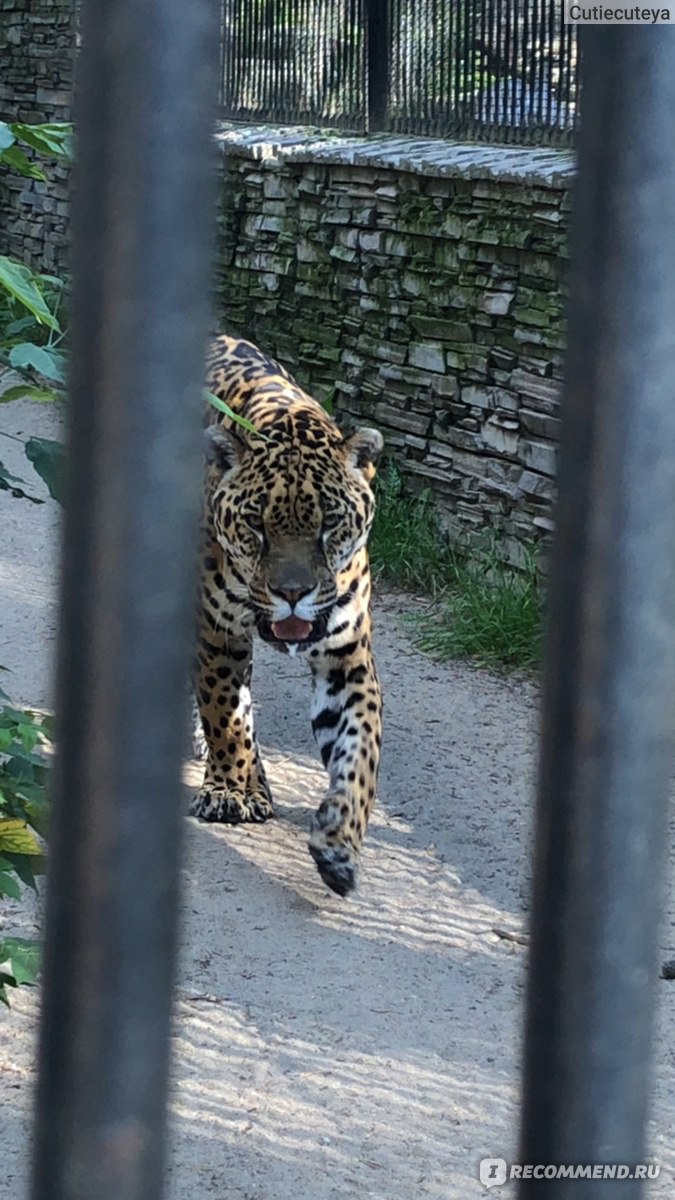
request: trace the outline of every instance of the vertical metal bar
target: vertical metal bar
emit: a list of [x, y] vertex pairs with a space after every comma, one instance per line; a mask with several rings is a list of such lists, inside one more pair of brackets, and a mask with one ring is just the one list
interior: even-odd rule
[[221, 117], [225, 106], [225, 81], [229, 52], [228, 37], [226, 21], [226, 0], [218, 0], [219, 32], [218, 97], [218, 112]]
[[367, 128], [370, 133], [386, 129], [389, 94], [389, 76], [391, 25], [390, 0], [366, 0], [367, 60]]
[[[566, 92], [568, 105], [567, 111], [569, 127], [575, 130], [579, 127], [579, 108], [581, 85], [580, 79], [581, 71], [581, 52], [576, 26], [569, 25], [565, 27], [566, 33], [567, 57], [567, 85]], [[570, 109], [573, 103], [574, 112], [572, 117]]]
[[208, 312], [209, 236], [215, 168], [210, 146], [218, 89], [218, 0], [87, 1], [83, 6], [83, 33], [77, 104], [78, 157], [75, 187], [69, 469], [63, 557], [58, 706], [59, 737], [48, 892], [45, 976], [32, 1200], [157, 1200], [163, 1185], [163, 1137], [177, 896], [181, 752], [186, 743], [186, 694], [190, 653], [199, 476], [200, 382]]
[[[521, 1154], [528, 1163], [631, 1163], [642, 1160], [650, 1077], [650, 1044], [657, 977], [657, 936], [675, 711], [675, 403], [675, 29], [644, 30], [584, 28], [584, 107], [581, 133], [556, 550], [554, 555], [539, 790]], [[586, 1199], [607, 1195], [605, 1181], [532, 1181], [522, 1183], [520, 1196]], [[639, 1197], [641, 1183], [625, 1181], [621, 1196]]]

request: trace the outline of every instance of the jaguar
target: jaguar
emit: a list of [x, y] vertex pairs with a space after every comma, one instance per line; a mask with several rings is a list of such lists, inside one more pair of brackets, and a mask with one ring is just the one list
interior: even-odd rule
[[374, 514], [373, 479], [383, 442], [380, 432], [366, 427], [345, 436], [325, 409], [307, 394], [281, 365], [246, 340], [223, 336], [214, 340], [208, 353], [206, 386], [224, 410], [210, 408], [205, 430], [206, 454], [195, 691], [206, 754], [204, 782], [191, 803], [191, 814], [206, 821], [227, 823], [264, 822], [274, 815], [272, 799], [254, 728], [250, 687], [254, 638], [258, 638], [283, 653], [304, 656], [312, 679], [311, 724], [328, 777], [328, 788], [312, 820], [308, 847], [324, 883], [342, 897], [356, 885], [361, 847], [376, 795], [381, 746], [382, 700], [371, 640], [371, 583], [367, 545]]

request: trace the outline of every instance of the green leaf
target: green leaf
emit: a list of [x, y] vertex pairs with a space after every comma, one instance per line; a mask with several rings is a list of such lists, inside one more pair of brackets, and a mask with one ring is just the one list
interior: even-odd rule
[[37, 891], [36, 875], [45, 873], [46, 862], [43, 855], [38, 856], [14, 855], [9, 854], [2, 860], [8, 864], [7, 868], [13, 871], [24, 885]]
[[3, 787], [5, 795], [3, 810], [9, 816], [26, 821], [40, 833], [39, 824], [46, 826], [45, 805], [46, 772], [44, 777], [39, 780], [27, 781], [15, 780], [7, 773], [3, 782]]
[[38, 730], [31, 724], [21, 723], [18, 728], [18, 735], [23, 745], [28, 751], [32, 751], [38, 743], [40, 735]]
[[15, 742], [13, 752], [14, 757], [2, 764], [5, 773], [15, 781], [30, 784], [37, 774], [44, 773], [46, 765], [43, 755], [26, 751], [19, 742]]
[[11, 703], [3, 706], [0, 710], [0, 726], [7, 727], [11, 724], [16, 725], [25, 719], [27, 714], [21, 709], [15, 708]]
[[25, 177], [39, 180], [45, 182], [47, 177], [41, 168], [30, 160], [17, 144], [0, 151], [0, 163], [12, 170]]
[[40, 278], [43, 282], [51, 284], [56, 290], [60, 291], [66, 288], [66, 281], [59, 276], [43, 273], [40, 274]]
[[0, 753], [6, 753], [8, 750], [13, 740], [13, 733], [10, 729], [0, 728]]
[[10, 365], [18, 369], [24, 369], [31, 368], [47, 378], [62, 384], [65, 380], [63, 356], [57, 351], [37, 345], [31, 342], [25, 342], [16, 345], [10, 350], [9, 357]]
[[330, 416], [334, 416], [334, 402], [336, 389], [332, 389], [321, 401], [321, 404], [324, 409]]
[[[48, 837], [49, 827], [49, 806], [46, 799], [30, 801], [25, 804], [25, 814], [31, 826], [44, 838]], [[38, 874], [38, 868], [34, 866], [33, 868]]]
[[0, 288], [3, 288], [34, 315], [38, 321], [59, 332], [60, 328], [58, 322], [47, 306], [37, 281], [39, 277], [27, 267], [5, 256], [0, 256]]
[[10, 972], [17, 985], [34, 983], [40, 969], [40, 948], [38, 943], [32, 940], [21, 938], [5, 938], [0, 941], [0, 963], [9, 965]]
[[13, 145], [16, 139], [11, 127], [5, 121], [0, 121], [0, 152], [5, 150], [12, 145]]
[[65, 448], [62, 443], [49, 439], [32, 437], [25, 444], [25, 454], [45, 483], [53, 499], [62, 504], [64, 497], [64, 484]]
[[[4, 327], [5, 338], [9, 339], [29, 329], [34, 330], [37, 326], [34, 318], [31, 314], [27, 314], [9, 323]], [[7, 340], [2, 345], [8, 345]]]
[[0, 853], [17, 853], [31, 856], [41, 854], [40, 847], [35, 836], [24, 821], [17, 819], [0, 818]]
[[59, 391], [49, 388], [42, 388], [30, 385], [16, 385], [0, 395], [0, 404], [7, 403], [21, 399], [29, 399], [37, 402], [48, 403], [53, 403], [60, 399], [63, 395]]
[[10, 128], [17, 139], [43, 155], [57, 157], [70, 157], [72, 148], [72, 138], [73, 126], [68, 123], [44, 123], [36, 125], [29, 125], [21, 123], [11, 123]]
[[0, 896], [9, 897], [16, 900], [21, 900], [21, 890], [19, 885], [14, 876], [0, 870]]
[[249, 421], [236, 412], [223, 400], [208, 390], [204, 390], [204, 397], [206, 401], [219, 411], [225, 414], [236, 423], [258, 438], [265, 439], [266, 435], [261, 432]]

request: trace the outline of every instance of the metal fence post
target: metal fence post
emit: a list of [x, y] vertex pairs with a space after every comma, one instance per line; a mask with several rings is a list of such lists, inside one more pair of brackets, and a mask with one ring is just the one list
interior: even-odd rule
[[366, 0], [367, 66], [366, 84], [367, 88], [367, 131], [371, 133], [386, 130], [389, 94], [389, 77], [391, 46], [391, 21], [390, 0]]
[[182, 752], [186, 745], [186, 699], [191, 641], [198, 496], [202, 358], [208, 322], [209, 250], [215, 165], [210, 144], [217, 96], [218, 21], [216, 0], [86, 1], [82, 7], [82, 45], [76, 113], [78, 141], [75, 185], [69, 465], [62, 571], [62, 604], [57, 699], [58, 743], [48, 889], [46, 952], [32, 1200], [156, 1200], [163, 1190], [163, 1135], [176, 917]]
[[[632, 1164], [645, 1158], [644, 1131], [649, 1092], [652, 1019], [658, 975], [657, 937], [675, 716], [675, 29], [584, 29], [584, 108], [580, 144], [556, 548], [553, 562], [540, 774], [524, 1086], [521, 1161], [532, 1164]], [[587, 1200], [608, 1195], [606, 1181], [523, 1181], [519, 1195]], [[637, 1198], [643, 1185], [632, 1179], [622, 1185], [621, 1196]]]

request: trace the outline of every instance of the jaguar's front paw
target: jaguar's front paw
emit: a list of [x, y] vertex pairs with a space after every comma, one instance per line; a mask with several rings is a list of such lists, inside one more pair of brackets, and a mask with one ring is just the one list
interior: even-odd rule
[[200, 818], [205, 821], [231, 824], [263, 822], [275, 816], [270, 796], [262, 790], [237, 791], [229, 789], [205, 786], [193, 797], [190, 806], [190, 815]]
[[342, 897], [346, 896], [355, 889], [358, 873], [358, 852], [348, 832], [331, 820], [328, 811], [322, 806], [314, 819], [308, 845], [322, 879], [330, 889]]

